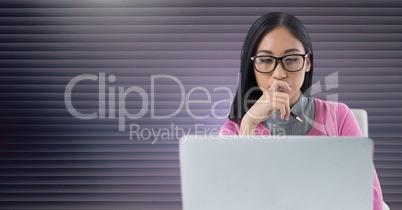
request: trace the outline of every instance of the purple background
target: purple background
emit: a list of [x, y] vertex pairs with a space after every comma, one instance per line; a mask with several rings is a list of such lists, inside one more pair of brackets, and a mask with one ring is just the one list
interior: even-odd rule
[[[190, 105], [191, 111], [198, 115], [211, 115], [211, 107], [214, 102], [230, 97], [226, 91], [213, 91], [218, 87], [226, 87], [235, 92], [242, 43], [251, 24], [261, 15], [267, 12], [280, 11], [293, 14], [300, 18], [307, 28], [313, 41], [315, 61], [314, 80], [323, 89], [316, 97], [323, 99], [336, 93], [338, 100], [354, 108], [367, 109], [369, 116], [369, 134], [375, 141], [375, 163], [382, 186], [385, 200], [393, 210], [402, 208], [402, 117], [402, 2], [394, 1], [301, 1], [202, 1], [189, 0], [145, 1], [113, 1], [99, 0], [79, 1], [23, 0], [19, 1], [5, 0], [0, 2], [0, 139], [0, 209], [181, 209], [180, 181], [177, 136], [173, 134], [168, 140], [160, 139], [154, 144], [148, 137], [129, 139], [128, 124], [136, 124], [144, 129], [171, 129], [171, 124], [194, 134], [195, 124], [201, 124], [200, 129], [218, 129], [226, 119], [193, 119], [184, 108], [174, 117], [169, 119], [152, 119], [150, 110], [140, 119], [126, 119], [126, 132], [118, 132], [118, 118], [109, 118], [107, 109], [105, 119], [84, 120], [75, 118], [67, 111], [64, 101], [64, 91], [69, 81], [78, 75], [103, 73], [116, 76], [116, 81], [105, 86], [115, 88], [137, 86], [150, 93], [151, 75], [164, 74], [175, 76], [182, 82], [187, 94], [194, 87], [203, 87], [212, 92], [210, 103], [195, 103]], [[160, 79], [155, 88], [155, 114], [159, 115], [172, 113], [181, 105], [180, 88], [172, 80]], [[84, 113], [98, 112], [98, 84], [94, 80], [77, 83], [73, 90], [72, 100], [75, 108]], [[127, 95], [126, 108], [131, 113], [138, 113], [143, 102], [137, 93]], [[338, 72], [339, 86], [330, 89], [324, 78]], [[229, 112], [229, 103], [216, 106], [216, 113], [222, 117]], [[191, 100], [207, 100], [206, 94], [196, 90], [191, 96]]]

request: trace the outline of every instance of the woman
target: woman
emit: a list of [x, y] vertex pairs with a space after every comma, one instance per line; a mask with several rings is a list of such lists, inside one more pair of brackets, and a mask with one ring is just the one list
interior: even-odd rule
[[[299, 19], [291, 15], [280, 13], [268, 13], [259, 18], [252, 26], [247, 35], [242, 49], [241, 60], [240, 78], [236, 95], [232, 104], [229, 118], [221, 129], [221, 134], [236, 135], [312, 135], [335, 136], [362, 136], [359, 126], [352, 112], [345, 104], [325, 101], [310, 97], [311, 92], [313, 69], [313, 51], [310, 38], [305, 28]], [[382, 210], [382, 193], [377, 175], [374, 169], [374, 210]]]

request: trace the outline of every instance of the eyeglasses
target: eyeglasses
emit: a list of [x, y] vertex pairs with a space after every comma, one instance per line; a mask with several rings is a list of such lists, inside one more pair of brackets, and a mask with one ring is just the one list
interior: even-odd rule
[[263, 73], [269, 73], [273, 71], [274, 71], [278, 64], [278, 61], [281, 61], [281, 63], [285, 70], [289, 72], [295, 72], [299, 71], [303, 68], [305, 61], [305, 60], [309, 54], [290, 54], [292, 55], [288, 55], [281, 57], [265, 56], [255, 56], [251, 57], [252, 62], [253, 60], [254, 67], [258, 72]]

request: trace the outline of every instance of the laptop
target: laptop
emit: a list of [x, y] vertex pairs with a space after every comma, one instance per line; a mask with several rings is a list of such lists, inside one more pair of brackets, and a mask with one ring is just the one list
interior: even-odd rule
[[196, 136], [185, 136], [180, 139], [180, 164], [183, 210], [324, 210], [373, 210], [373, 142], [370, 138], [356, 137], [298, 136]]

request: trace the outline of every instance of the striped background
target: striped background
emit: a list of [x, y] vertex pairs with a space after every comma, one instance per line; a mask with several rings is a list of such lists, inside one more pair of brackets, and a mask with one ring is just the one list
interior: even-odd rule
[[[231, 97], [227, 90], [235, 91], [241, 46], [250, 25], [262, 14], [273, 11], [281, 11], [298, 16], [306, 26], [313, 41], [315, 61], [314, 81], [322, 90], [314, 96], [324, 99], [334, 96], [351, 107], [367, 109], [369, 116], [369, 134], [375, 141], [375, 163], [382, 186], [385, 200], [393, 210], [402, 208], [402, 83], [402, 1], [390, 0], [341, 1], [291, 0], [273, 2], [253, 0], [249, 1], [143, 0], [85, 0], [56, 1], [52, 0], [1, 0], [0, 5], [0, 179], [0, 209], [181, 209], [180, 181], [177, 138], [183, 134], [200, 132], [215, 133], [225, 120], [229, 107], [229, 102], [214, 103]], [[119, 115], [124, 109], [118, 109], [119, 88], [135, 87], [144, 90], [151, 100], [152, 76], [161, 74], [174, 76], [178, 81], [168, 78], [154, 78], [154, 98], [148, 105], [137, 92], [128, 94], [124, 101], [125, 109], [132, 114], [140, 113], [142, 107], [146, 106], [144, 116], [138, 119], [128, 119], [122, 124], [125, 131], [119, 131]], [[84, 120], [72, 116], [66, 107], [64, 99], [66, 86], [74, 78], [83, 74], [95, 75], [98, 81], [84, 80], [74, 86], [71, 101], [76, 110], [85, 114], [97, 113], [98, 118]], [[103, 72], [106, 76], [106, 99], [99, 98], [99, 79]], [[325, 77], [338, 72], [339, 87], [332, 87], [325, 83]], [[130, 136], [130, 124], [142, 131], [142, 137]], [[154, 119], [152, 115], [169, 115], [177, 110], [178, 114], [168, 119]], [[168, 130], [170, 136], [155, 137], [151, 132]], [[194, 102], [188, 108], [180, 108], [186, 98]], [[108, 81], [110, 75], [114, 75], [115, 81]], [[152, 101], [154, 106], [154, 114], [150, 110]], [[206, 116], [194, 119], [191, 115]], [[213, 93], [209, 99], [205, 91]], [[184, 97], [179, 89], [184, 88]]]

